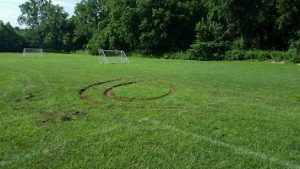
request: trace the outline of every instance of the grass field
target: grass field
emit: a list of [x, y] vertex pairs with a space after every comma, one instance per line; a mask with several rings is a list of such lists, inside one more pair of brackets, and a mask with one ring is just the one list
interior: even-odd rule
[[300, 168], [300, 67], [293, 64], [271, 64], [267, 62], [205, 62], [136, 58], [132, 56], [130, 65], [100, 65], [97, 57], [81, 55], [47, 54], [41, 58], [30, 57], [22, 59], [21, 54], [0, 53], [0, 168], [154, 168], [255, 168]]

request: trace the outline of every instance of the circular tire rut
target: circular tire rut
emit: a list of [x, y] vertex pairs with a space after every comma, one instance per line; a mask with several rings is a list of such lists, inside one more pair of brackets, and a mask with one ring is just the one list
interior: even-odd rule
[[[130, 82], [125, 82], [114, 85], [108, 88], [103, 92], [103, 96], [114, 100], [125, 101], [148, 101], [162, 99], [170, 95], [175, 92], [175, 88], [173, 85], [169, 84], [168, 86], [168, 90], [166, 93], [159, 95], [159, 94], [156, 96], [145, 98], [133, 98], [135, 97], [129, 98], [116, 96], [113, 92], [114, 90], [118, 88], [127, 86], [143, 82], [144, 81], [128, 81]], [[85, 101], [87, 103], [96, 106], [100, 106], [100, 103], [86, 95], [86, 93], [89, 89], [109, 83], [119, 81], [123, 79], [114, 79], [116, 80], [101, 81], [87, 86], [79, 90], [79, 94], [81, 99]]]

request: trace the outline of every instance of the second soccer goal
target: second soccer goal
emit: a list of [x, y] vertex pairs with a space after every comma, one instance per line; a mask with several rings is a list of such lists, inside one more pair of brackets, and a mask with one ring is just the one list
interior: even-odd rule
[[23, 51], [23, 55], [21, 56], [26, 57], [43, 57], [43, 49], [35, 48], [24, 48]]
[[127, 56], [124, 51], [120, 50], [99, 50], [99, 60], [101, 64], [129, 64], [130, 62]]

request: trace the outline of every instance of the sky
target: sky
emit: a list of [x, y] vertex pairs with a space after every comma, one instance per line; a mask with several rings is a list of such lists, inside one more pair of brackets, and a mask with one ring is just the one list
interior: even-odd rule
[[[17, 19], [21, 14], [19, 7], [19, 5], [24, 4], [22, 3], [27, 2], [24, 0], [0, 0], [0, 21], [1, 19], [4, 23], [9, 22], [10, 22], [12, 26], [20, 26], [17, 21]], [[52, 0], [53, 5], [54, 4], [58, 4], [64, 7], [65, 11], [69, 13], [69, 15], [73, 15], [74, 12], [74, 8], [76, 4], [82, 0]]]

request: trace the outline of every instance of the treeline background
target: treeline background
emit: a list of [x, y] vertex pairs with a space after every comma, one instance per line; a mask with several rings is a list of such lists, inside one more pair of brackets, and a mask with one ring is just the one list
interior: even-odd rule
[[300, 48], [300, 0], [294, 0], [167, 0], [83, 0], [76, 5], [74, 16], [69, 17], [61, 6], [52, 4], [51, 0], [29, 0], [20, 6], [22, 15], [18, 19], [19, 24], [26, 25], [26, 29], [15, 28], [0, 21], [0, 51], [15, 52], [22, 51], [23, 47], [43, 48], [49, 51], [66, 52], [85, 50], [92, 54], [97, 54], [97, 49], [117, 49], [145, 54], [158, 57], [203, 60], [239, 60], [256, 59], [263, 60], [267, 59], [288, 60], [295, 62], [300, 62], [299, 52]]

